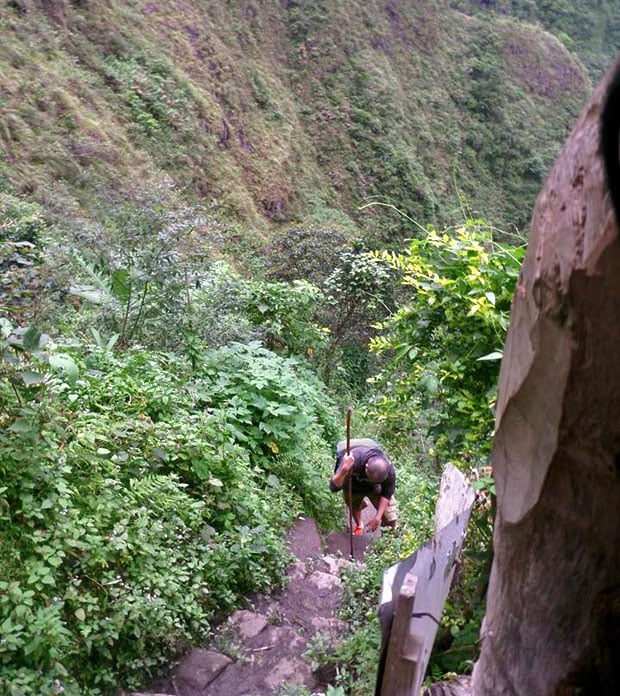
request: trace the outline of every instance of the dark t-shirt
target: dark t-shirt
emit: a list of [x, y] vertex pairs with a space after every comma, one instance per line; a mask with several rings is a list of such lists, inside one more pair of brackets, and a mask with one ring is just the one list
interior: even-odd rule
[[[396, 473], [394, 468], [383, 451], [377, 448], [360, 446], [351, 448], [350, 453], [354, 456], [354, 461], [352, 469], [352, 492], [358, 494], [363, 494], [376, 493], [381, 496], [389, 499], [394, 495], [396, 484]], [[388, 461], [388, 474], [386, 479], [381, 483], [373, 483], [366, 478], [365, 467], [367, 461], [375, 456], [379, 456]], [[342, 487], [338, 488], [330, 480], [330, 489], [333, 491], [341, 490]], [[337, 460], [335, 470], [336, 472], [342, 463], [342, 455]]]

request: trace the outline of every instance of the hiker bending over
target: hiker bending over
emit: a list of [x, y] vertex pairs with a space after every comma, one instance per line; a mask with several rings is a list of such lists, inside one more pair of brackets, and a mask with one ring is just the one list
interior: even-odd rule
[[335, 471], [330, 480], [330, 490], [334, 492], [342, 489], [345, 501], [349, 507], [348, 485], [347, 480], [350, 473], [352, 477], [352, 492], [350, 510], [356, 526], [353, 533], [357, 536], [363, 534], [363, 526], [361, 522], [361, 512], [367, 505], [366, 498], [371, 501], [376, 510], [376, 516], [368, 523], [368, 529], [373, 532], [380, 524], [394, 529], [397, 521], [396, 506], [394, 495], [396, 484], [396, 476], [395, 469], [377, 443], [369, 439], [356, 439], [350, 441], [350, 454], [346, 455], [346, 441], [339, 442], [337, 446], [337, 455]]

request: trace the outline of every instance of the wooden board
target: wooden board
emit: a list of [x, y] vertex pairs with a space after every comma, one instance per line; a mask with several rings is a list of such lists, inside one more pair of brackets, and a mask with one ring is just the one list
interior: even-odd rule
[[383, 576], [379, 613], [382, 630], [382, 651], [376, 689], [376, 696], [417, 696], [424, 678], [439, 623], [450, 587], [457, 558], [462, 546], [475, 497], [474, 492], [466, 478], [457, 468], [449, 464], [443, 473], [435, 516], [435, 535], [426, 545], [407, 558], [387, 569]]

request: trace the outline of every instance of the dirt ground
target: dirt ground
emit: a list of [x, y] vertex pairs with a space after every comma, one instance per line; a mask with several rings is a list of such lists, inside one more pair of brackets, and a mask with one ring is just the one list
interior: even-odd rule
[[[283, 591], [274, 597], [260, 596], [248, 598], [248, 607], [235, 613], [220, 627], [209, 644], [193, 650], [182, 659], [172, 674], [157, 681], [148, 692], [131, 696], [232, 696], [259, 696], [265, 694], [294, 693], [286, 690], [297, 686], [306, 688], [313, 694], [323, 694], [335, 676], [328, 669], [315, 671], [307, 652], [314, 639], [329, 643], [339, 640], [349, 627], [337, 618], [341, 595], [339, 575], [341, 566], [346, 563], [363, 563], [364, 553], [378, 533], [366, 533], [360, 537], [353, 537], [353, 559], [351, 559], [351, 539], [347, 526], [322, 538], [313, 519], [301, 517], [290, 531], [288, 538], [289, 550], [298, 559], [288, 569], [288, 583]], [[366, 524], [372, 516], [369, 509], [363, 512], [363, 520]]]

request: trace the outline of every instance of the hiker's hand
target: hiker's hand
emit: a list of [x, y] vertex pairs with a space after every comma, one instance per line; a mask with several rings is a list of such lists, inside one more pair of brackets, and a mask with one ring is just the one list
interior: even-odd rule
[[371, 531], [375, 531], [379, 525], [381, 521], [381, 518], [374, 518], [367, 524], [367, 528]]
[[352, 468], [354, 461], [354, 456], [351, 454], [346, 454], [343, 459], [343, 463], [342, 467], [347, 471], [348, 471]]
[[331, 490], [340, 490], [344, 485], [353, 467], [354, 459], [353, 455], [349, 454], [345, 454], [341, 463], [336, 472], [332, 476], [330, 484]]

